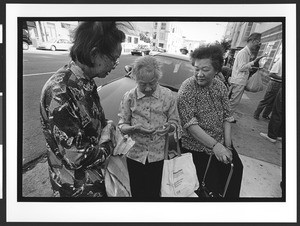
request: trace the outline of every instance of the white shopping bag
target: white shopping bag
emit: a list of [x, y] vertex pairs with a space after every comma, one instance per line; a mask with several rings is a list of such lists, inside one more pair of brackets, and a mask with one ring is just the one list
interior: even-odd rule
[[195, 165], [194, 165], [191, 153], [186, 153], [169, 160], [164, 160], [161, 188], [161, 197], [190, 197], [199, 186], [199, 182], [197, 177]]
[[166, 137], [165, 154], [165, 158], [163, 168], [161, 187], [161, 197], [194, 197], [194, 191], [198, 189], [199, 185], [198, 176], [197, 178], [196, 170], [191, 153], [187, 153], [181, 154], [178, 142], [177, 140], [177, 154], [179, 155], [172, 159], [168, 159], [169, 147], [169, 139], [167, 135]]

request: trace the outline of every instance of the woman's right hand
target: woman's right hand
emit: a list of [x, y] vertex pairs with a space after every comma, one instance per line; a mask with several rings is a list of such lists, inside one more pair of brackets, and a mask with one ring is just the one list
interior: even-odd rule
[[218, 160], [219, 161], [223, 162], [223, 163], [227, 164], [231, 162], [232, 162], [232, 152], [228, 149], [224, 147], [221, 143], [217, 143], [212, 150], [213, 150], [213, 152]]

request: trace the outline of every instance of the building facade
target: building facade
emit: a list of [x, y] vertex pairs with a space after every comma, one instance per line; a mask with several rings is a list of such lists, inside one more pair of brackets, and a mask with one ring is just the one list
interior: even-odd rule
[[32, 41], [32, 44], [35, 48], [39, 42], [44, 42], [59, 38], [63, 38], [72, 41], [74, 29], [78, 26], [78, 21], [26, 21], [26, 22], [28, 29], [29, 34]]
[[152, 47], [155, 47], [164, 49], [168, 52], [173, 53], [177, 53], [181, 52], [179, 50], [183, 44], [183, 41], [182, 32], [180, 28], [176, 23], [172, 22], [153, 22], [152, 39]]

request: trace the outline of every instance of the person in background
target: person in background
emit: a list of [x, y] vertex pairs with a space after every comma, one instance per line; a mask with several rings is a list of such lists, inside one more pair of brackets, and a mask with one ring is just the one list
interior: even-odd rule
[[280, 141], [282, 140], [283, 127], [282, 106], [282, 88], [280, 88], [278, 92], [274, 103], [270, 120], [268, 126], [268, 133], [260, 133], [261, 136], [266, 139], [273, 143], [275, 143], [277, 140]]
[[138, 86], [124, 94], [120, 107], [119, 115], [120, 119], [118, 124], [120, 131], [124, 134], [129, 134], [135, 142], [134, 146], [127, 152], [127, 162], [129, 174], [132, 197], [137, 198], [159, 198], [160, 194], [164, 154], [165, 138], [165, 134], [174, 131], [179, 125], [179, 120], [175, 96], [170, 89], [158, 85], [158, 81], [162, 75], [159, 63], [153, 56], [145, 56], [137, 59], [132, 70], [132, 74]]
[[121, 44], [125, 39], [125, 34], [117, 27], [117, 23], [113, 21], [81, 21], [75, 31], [74, 43], [70, 51], [71, 61], [53, 74], [45, 84], [42, 90], [40, 102], [40, 108], [42, 128], [46, 140], [50, 179], [55, 196], [66, 197], [105, 197], [106, 195], [102, 170], [103, 164], [114, 148], [114, 131], [115, 127], [106, 118], [102, 109], [94, 78], [105, 78], [118, 65], [119, 59], [122, 49]]
[[272, 111], [273, 105], [276, 97], [279, 90], [282, 86], [282, 61], [281, 56], [273, 65], [269, 75], [270, 79], [263, 100], [260, 101], [254, 113], [254, 118], [258, 120], [260, 120], [259, 119], [260, 114], [263, 110], [262, 117], [269, 120], [270, 118], [269, 116]]
[[188, 51], [186, 47], [184, 47], [180, 49], [180, 53], [184, 55], [187, 55], [189, 51]]
[[209, 157], [210, 152], [213, 156], [209, 171], [211, 175], [206, 178], [207, 185], [216, 193], [220, 193], [224, 187], [230, 168], [229, 162], [234, 162], [234, 172], [225, 197], [235, 198], [239, 197], [242, 177], [243, 167], [242, 163], [232, 144], [231, 131], [231, 127], [232, 113], [230, 112], [226, 87], [224, 83], [215, 77], [221, 70], [223, 63], [223, 51], [221, 45], [207, 45], [196, 48], [191, 56], [194, 63], [195, 72], [193, 76], [184, 81], [179, 90], [178, 95], [178, 110], [183, 132], [181, 139], [182, 153], [191, 152], [193, 156], [193, 160], [196, 167], [197, 174], [199, 181], [202, 180]]
[[[231, 85], [229, 91], [229, 104], [232, 115], [235, 111], [242, 97], [247, 81], [249, 77], [249, 72], [250, 68], [258, 62], [262, 57], [257, 58], [250, 62], [251, 54], [258, 50], [257, 49], [261, 44], [261, 33], [252, 33], [247, 40], [247, 45], [241, 50], [237, 54], [235, 58], [232, 70], [232, 73], [230, 81]], [[237, 121], [234, 119], [230, 122], [234, 123]]]

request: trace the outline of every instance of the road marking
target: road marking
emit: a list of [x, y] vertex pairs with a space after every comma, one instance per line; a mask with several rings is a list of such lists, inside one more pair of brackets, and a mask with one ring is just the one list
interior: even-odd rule
[[29, 74], [25, 74], [23, 75], [24, 77], [27, 76], [31, 76], [42, 75], [49, 74], [53, 74], [56, 72], [46, 72], [44, 73]]

